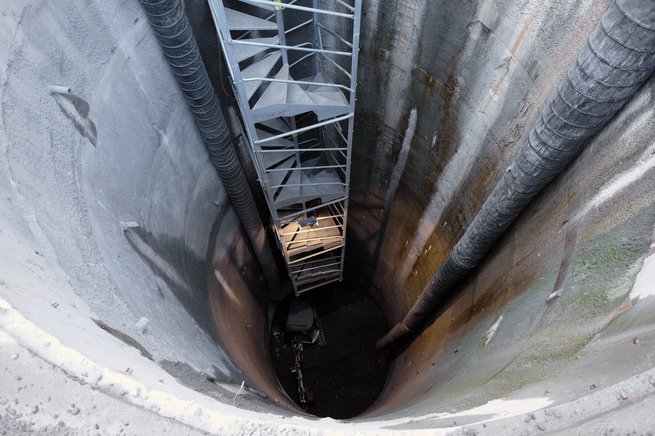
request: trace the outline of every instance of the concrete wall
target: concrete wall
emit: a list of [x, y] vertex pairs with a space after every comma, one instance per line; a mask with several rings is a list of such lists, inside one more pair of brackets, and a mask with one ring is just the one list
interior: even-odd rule
[[[253, 432], [340, 433], [415, 430], [448, 427], [458, 431], [518, 433], [535, 430], [649, 429], [653, 424], [648, 401], [654, 392], [652, 294], [653, 258], [648, 258], [655, 219], [653, 171], [653, 81], [596, 139], [570, 169], [532, 204], [471, 279], [461, 287], [462, 298], [395, 362], [386, 389], [369, 413], [348, 423], [295, 417], [269, 366], [261, 277], [187, 110], [137, 1], [55, 3], [35, 0], [3, 3], [0, 28], [0, 92], [0, 309], [1, 385], [23, 390], [45, 382], [45, 393], [70, 409], [66, 382], [81, 382], [84, 413], [67, 412], [65, 426], [85, 432], [99, 416], [91, 406], [138, 405], [144, 412], [128, 411], [146, 434], [162, 414], [203, 431], [221, 434]], [[351, 277], [369, 283], [392, 322], [400, 319], [477, 211], [608, 2], [577, 1], [383, 2], [365, 1], [347, 263]], [[6, 389], [0, 396], [0, 419], [35, 432], [58, 425], [55, 406], [35, 395], [23, 395], [19, 404], [8, 404], [17, 394]], [[407, 129], [410, 109], [418, 111], [416, 129]], [[143, 316], [150, 321], [145, 330], [136, 325]], [[560, 296], [547, 303], [545, 298], [556, 290]], [[204, 373], [213, 373], [216, 383], [208, 383]]]
[[[371, 2], [365, 12], [351, 200], [348, 257], [351, 276], [371, 285], [392, 324], [400, 320], [468, 225], [502, 173], [609, 2], [474, 1], [470, 2], [401, 1], [394, 4]], [[652, 333], [653, 318], [646, 315], [654, 299], [637, 300], [633, 286], [651, 247], [655, 219], [653, 146], [655, 139], [653, 112], [654, 85], [652, 80], [587, 149], [579, 159], [529, 207], [473, 276], [460, 287], [461, 299], [396, 360], [388, 385], [369, 415], [399, 417], [482, 405], [496, 398], [524, 398], [528, 394], [557, 403], [588, 393], [589, 387], [616, 382], [614, 370], [627, 376], [655, 365], [645, 345], [633, 346], [631, 339], [641, 327]], [[579, 368], [610, 355], [619, 362], [611, 372], [604, 366], [588, 372]], [[411, 108], [417, 109], [417, 127], [406, 132]], [[546, 297], [556, 290], [560, 297], [546, 304]], [[629, 362], [621, 359], [629, 342]], [[402, 142], [409, 139], [409, 148], [403, 151]], [[592, 350], [607, 352], [602, 358]], [[400, 179], [395, 192], [393, 179]]]
[[[109, 3], [80, 1], [63, 4], [41, 1], [25, 1], [2, 5], [0, 64], [2, 123], [0, 127], [0, 247], [0, 295], [4, 304], [64, 345], [111, 370], [133, 374], [138, 380], [159, 385], [159, 379], [182, 388], [163, 368], [196, 389], [210, 390], [213, 396], [230, 402], [244, 380], [246, 389], [240, 394], [250, 409], [260, 403], [263, 396], [290, 405], [278, 384], [269, 361], [263, 282], [247, 242], [206, 151], [193, 120], [138, 2]], [[207, 382], [206, 375], [214, 376], [221, 386]], [[259, 365], [249, 365], [245, 356]]]

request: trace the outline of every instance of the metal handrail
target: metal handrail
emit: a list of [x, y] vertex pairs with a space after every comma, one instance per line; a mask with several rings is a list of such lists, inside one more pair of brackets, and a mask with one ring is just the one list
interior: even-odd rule
[[[325, 220], [328, 219], [332, 219], [343, 218], [343, 216], [342, 214], [339, 214], [335, 215], [321, 216], [317, 217], [317, 221]], [[293, 221], [283, 225], [287, 226], [293, 224]]]
[[[275, 13], [271, 14], [264, 18], [265, 21], [270, 21], [271, 19], [276, 17], [276, 13], [274, 12]], [[253, 32], [255, 30], [250, 30], [236, 39], [240, 39], [244, 38]], [[292, 5], [296, 3], [299, 0], [291, 0], [288, 4], [288, 5]]]
[[297, 240], [293, 240], [288, 242], [285, 242], [285, 245], [300, 244], [306, 242], [311, 242], [319, 240], [331, 239], [335, 239], [336, 238], [340, 239], [343, 237], [340, 235], [336, 235], [334, 236], [330, 236], [311, 238], [306, 238]]
[[350, 48], [352, 49], [353, 45], [346, 40], [340, 35], [335, 32], [333, 32], [321, 24], [317, 22], [317, 26], [328, 33], [336, 38], [345, 44]]
[[289, 69], [293, 67], [304, 60], [312, 56], [314, 56], [318, 53], [310, 53], [308, 54], [303, 56], [289, 65]]
[[[347, 150], [347, 148], [328, 148], [322, 147], [320, 148], [294, 148], [295, 151], [303, 152], [322, 151], [338, 151], [342, 152], [342, 150]], [[257, 150], [258, 153], [274, 153], [282, 151], [283, 150], [275, 149], [260, 149], [262, 150]]]
[[306, 286], [306, 287], [301, 284], [299, 287], [299, 289], [298, 293], [303, 293], [308, 291], [337, 281], [341, 281], [342, 280], [341, 276], [329, 280], [321, 281], [320, 283], [312, 285], [313, 286]]
[[330, 143], [334, 144], [336, 148], [332, 148], [328, 150], [332, 150], [339, 151], [344, 158], [348, 158], [347, 157], [346, 153], [345, 155], [342, 150], [347, 150], [347, 148], [341, 147], [339, 147], [335, 140], [330, 136], [325, 136], [332, 142]]
[[316, 206], [282, 216], [280, 216], [280, 220], [288, 220], [290, 217], [292, 221], [294, 217], [307, 213], [335, 203], [341, 202], [346, 200], [346, 197], [341, 197], [339, 198], [331, 201], [327, 203], [322, 204], [318, 206]]
[[[346, 166], [344, 165], [328, 165], [324, 166], [296, 167], [291, 170], [288, 168], [281, 168], [267, 169], [264, 171], [269, 172], [286, 172], [300, 170], [300, 171], [309, 170], [323, 169], [342, 168]], [[288, 185], [283, 185], [286, 186], [290, 186]]]
[[272, 1], [260, 0], [248, 0], [247, 3], [258, 4], [273, 6], [277, 8], [286, 8], [327, 15], [337, 16], [352, 19], [354, 19], [354, 15], [331, 11], [313, 8], [302, 6], [298, 6], [290, 3], [286, 4]]
[[336, 257], [330, 257], [323, 259], [314, 260], [310, 261], [307, 261], [306, 264], [314, 264], [319, 262], [330, 261], [336, 259], [338, 259], [338, 257], [334, 256]]
[[341, 138], [344, 142], [348, 143], [348, 139], [344, 136], [339, 126], [337, 125], [334, 126], [337, 132]]
[[342, 5], [348, 9], [352, 12], [355, 12], [355, 7], [352, 6], [348, 4], [341, 0], [334, 0], [338, 3]]
[[336, 67], [350, 79], [352, 78], [351, 74], [345, 69], [341, 66], [336, 63], [335, 61], [328, 57], [323, 54], [322, 54], [324, 59], [328, 60], [331, 63]]
[[323, 254], [327, 252], [333, 251], [342, 247], [345, 244], [340, 244], [342, 245], [335, 246], [318, 253], [313, 254], [302, 258], [291, 261], [288, 263], [291, 265], [298, 263], [303, 261]]
[[331, 229], [336, 228], [342, 228], [342, 226], [340, 225], [336, 225], [334, 226], [330, 226], [322, 227], [312, 228], [308, 230], [299, 230], [294, 232], [281, 234], [280, 236], [290, 236], [303, 233], [315, 232], [316, 231]]
[[322, 53], [338, 55], [343, 56], [352, 56], [352, 52], [347, 52], [335, 50], [330, 50], [310, 48], [306, 48], [299, 45], [298, 46], [290, 45], [272, 44], [243, 40], [231, 39], [227, 41], [229, 44], [244, 45], [263, 47], [270, 48], [275, 48], [291, 50], [303, 51], [317, 53]]
[[310, 85], [331, 87], [340, 88], [350, 92], [353, 92], [350, 88], [343, 85], [336, 84], [332, 83], [316, 82], [304, 81], [291, 80], [287, 79], [281, 79], [258, 77], [241, 79], [242, 83], [257, 81], [271, 82], [290, 83], [302, 85]]
[[303, 273], [304, 272], [317, 269], [323, 268], [327, 268], [335, 266], [340, 265], [340, 262], [335, 262], [337, 263], [332, 263], [323, 265], [315, 266], [316, 267], [305, 268], [296, 273], [294, 273], [298, 275]]
[[[336, 269], [328, 269], [328, 270], [316, 272], [317, 273], [307, 273], [308, 277], [301, 278], [301, 273], [296, 273], [296, 279], [300, 282], [308, 282], [312, 283], [317, 281], [318, 278], [325, 276], [329, 276], [338, 273], [340, 273], [340, 269], [334, 270]], [[307, 269], [303, 272], [307, 271], [312, 269]], [[328, 266], [333, 268], [333, 265]], [[327, 266], [323, 268], [328, 268]], [[318, 268], [311, 268], [316, 269]]]
[[338, 185], [346, 186], [345, 185], [345, 183], [341, 182], [321, 182], [320, 183], [316, 183], [294, 184], [283, 184], [270, 186], [271, 189], [275, 189], [283, 187], [314, 186]]
[[294, 135], [310, 130], [327, 125], [348, 119], [354, 117], [354, 113], [349, 113], [349, 114], [321, 122], [305, 127], [298, 129], [292, 130], [288, 132], [284, 132], [278, 135], [273, 136], [263, 139], [254, 141], [255, 144], [259, 144]]
[[284, 31], [286, 32], [283, 33], [288, 34], [303, 27], [308, 24], [313, 22], [314, 21], [313, 18], [297, 25], [290, 29]]

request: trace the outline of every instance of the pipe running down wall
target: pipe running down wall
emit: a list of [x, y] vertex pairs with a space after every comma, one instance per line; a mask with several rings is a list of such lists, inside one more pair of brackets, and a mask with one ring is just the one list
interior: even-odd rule
[[263, 224], [256, 207], [255, 202], [232, 144], [225, 119], [201, 57], [181, 1], [177, 0], [142, 0], [142, 4], [148, 16], [149, 21], [193, 113], [197, 124], [216, 170], [220, 176], [230, 200], [247, 234], [266, 281], [272, 299], [279, 300], [285, 297], [280, 281], [279, 273], [275, 263]]
[[452, 300], [458, 284], [476, 267], [534, 197], [576, 158], [588, 141], [595, 136], [655, 72], [655, 8], [650, 0], [616, 0], [608, 9], [590, 36], [586, 45], [560, 85], [556, 94], [543, 111], [514, 160], [460, 240], [434, 275], [406, 316], [378, 341], [378, 347], [387, 348], [397, 345], [410, 336], [416, 336], [442, 312]]
[[[224, 137], [207, 122], [223, 123], [210, 104], [214, 91], [200, 92], [207, 78], [174, 74], [140, 2], [14, 0], [0, 5], [0, 238], [0, 428], [10, 433], [197, 434], [436, 434], [537, 434], [544, 431], [565, 434], [646, 433], [655, 427], [651, 404], [655, 394], [655, 296], [652, 285], [655, 268], [655, 81], [651, 78], [587, 144], [569, 166], [534, 198], [458, 288], [457, 300], [393, 361], [384, 390], [364, 414], [345, 421], [307, 417], [286, 395], [273, 372], [268, 337], [267, 294], [254, 248], [206, 149], [204, 134], [216, 147], [225, 145]], [[399, 322], [464, 233], [517, 154], [523, 171], [534, 154], [518, 154], [526, 137], [539, 150], [560, 116], [577, 114], [561, 105], [546, 105], [609, 5], [612, 0], [398, 0], [367, 0], [362, 16], [362, 34], [348, 237], [347, 277], [376, 298], [389, 322]], [[218, 49], [206, 0], [185, 0], [184, 5], [211, 80], [222, 100]], [[174, 47], [193, 40], [178, 10], [171, 6], [186, 37], [164, 50], [181, 70], [183, 60], [200, 63], [189, 51], [177, 59]], [[620, 1], [617, 6], [652, 5], [631, 18], [652, 21], [653, 2]], [[614, 88], [616, 102], [601, 105], [603, 116], [633, 88]], [[213, 152], [212, 160], [234, 162], [227, 149]], [[618, 39], [626, 44], [649, 51], [645, 40]], [[575, 137], [594, 127], [591, 123], [566, 134]], [[639, 71], [628, 71], [619, 78], [639, 78]], [[583, 79], [572, 71], [571, 84]], [[190, 110], [187, 93], [198, 110]], [[196, 119], [207, 108], [213, 114]], [[540, 130], [530, 133], [536, 119]]]

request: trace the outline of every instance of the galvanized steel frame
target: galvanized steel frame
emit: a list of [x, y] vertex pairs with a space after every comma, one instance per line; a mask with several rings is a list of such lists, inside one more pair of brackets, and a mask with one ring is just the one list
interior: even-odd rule
[[[265, 20], [278, 24], [278, 45], [243, 40], [251, 31], [246, 32], [238, 38], [233, 38], [221, 0], [209, 0], [210, 9], [218, 29], [219, 42], [223, 51], [249, 144], [249, 151], [257, 172], [275, 228], [278, 244], [283, 254], [296, 294], [308, 291], [332, 282], [342, 280], [345, 258], [347, 215], [349, 196], [348, 190], [351, 176], [351, 160], [354, 129], [354, 118], [362, 0], [355, 0], [352, 6], [341, 0], [332, 0], [351, 12], [344, 13], [319, 8], [322, 0], [313, 0], [313, 8], [296, 5], [298, 0], [282, 3], [265, 0], [247, 0], [251, 4], [284, 8], [271, 13]], [[323, 86], [344, 90], [348, 95], [348, 113], [299, 128], [292, 128], [288, 131], [262, 138], [258, 137], [253, 115], [245, 85], [249, 82], [279, 82]], [[350, 87], [335, 83], [324, 83], [284, 80], [267, 77], [243, 78], [235, 50], [237, 45], [279, 49], [281, 53], [292, 50], [309, 53], [290, 65], [284, 53], [282, 59], [291, 67], [311, 56], [315, 56], [316, 70], [325, 72], [321, 61], [326, 60], [349, 79]], [[310, 208], [303, 204], [303, 209], [285, 214], [275, 205], [275, 192], [284, 187], [306, 185], [290, 183], [272, 184], [268, 173], [280, 171], [303, 171], [317, 169], [340, 169], [343, 174], [344, 196]], [[339, 239], [340, 243], [317, 253], [311, 253], [297, 258], [290, 254], [282, 238], [313, 231], [301, 229], [286, 233], [283, 228], [293, 224], [294, 220], [316, 210], [324, 210], [328, 212], [325, 217], [318, 215], [318, 220], [331, 219], [335, 225], [324, 228], [340, 228], [340, 237], [330, 236], [316, 239]], [[346, 162], [341, 163], [334, 157], [335, 164], [303, 167], [297, 158], [297, 167], [285, 169], [267, 169], [263, 159], [265, 153], [271, 153], [281, 150], [295, 151], [299, 153], [311, 151], [324, 152], [339, 152]], [[318, 128], [321, 132], [330, 125], [334, 127], [344, 144], [340, 146], [328, 135], [323, 134], [315, 147], [300, 147], [295, 139], [299, 134]], [[321, 15], [353, 19], [351, 42], [318, 22]], [[280, 16], [286, 8], [314, 13], [313, 18], [285, 30]], [[292, 45], [285, 44], [285, 35], [303, 28], [314, 23], [315, 41]], [[352, 51], [324, 49], [321, 33], [322, 29], [347, 45]], [[327, 280], [310, 281], [305, 285], [299, 282], [299, 278], [303, 272], [311, 271], [327, 267]], [[264, 149], [278, 139], [294, 139], [293, 145], [288, 148]], [[350, 56], [350, 71], [348, 71], [329, 56]], [[313, 183], [312, 186], [333, 185], [338, 182]], [[339, 252], [319, 260], [313, 260], [325, 253], [332, 253]], [[345, 136], [340, 124], [347, 121], [347, 132]], [[329, 138], [335, 147], [329, 147], [324, 138]], [[338, 271], [331, 268], [338, 265], [339, 277], [331, 277]]]

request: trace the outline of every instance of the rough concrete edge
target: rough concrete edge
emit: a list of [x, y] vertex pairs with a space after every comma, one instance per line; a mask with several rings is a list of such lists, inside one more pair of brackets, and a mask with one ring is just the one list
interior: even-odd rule
[[[484, 429], [481, 422], [461, 428], [482, 433], [486, 430], [496, 431], [501, 429], [507, 434], [524, 433], [526, 429], [537, 431], [564, 431], [569, 430], [583, 423], [591, 422], [596, 419], [630, 405], [643, 401], [647, 398], [655, 395], [655, 369], [650, 369], [613, 385], [600, 389], [571, 401], [553, 405], [531, 413], [510, 418], [494, 429]], [[629, 422], [618, 423], [611, 428], [616, 431], [632, 429], [635, 423]]]
[[[398, 426], [418, 424], [422, 421], [467, 415], [466, 411], [451, 414], [441, 413], [390, 421], [342, 422], [327, 418], [315, 420], [298, 417], [287, 418], [273, 414], [252, 412], [211, 400], [211, 407], [158, 389], [152, 389], [129, 375], [104, 367], [89, 359], [79, 352], [63, 345], [58, 339], [44, 331], [21, 315], [10, 303], [0, 297], [0, 329], [26, 349], [75, 378], [90, 385], [93, 389], [120, 400], [203, 431], [216, 434], [241, 434], [253, 432], [259, 434], [276, 434], [287, 432], [297, 435], [306, 434], [390, 434], [468, 434], [471, 430], [486, 434], [501, 429], [507, 434], [523, 432], [528, 428], [555, 430], [564, 430], [578, 423], [588, 421], [629, 404], [635, 403], [655, 394], [655, 369], [649, 370], [613, 385], [568, 402], [549, 406], [536, 410], [524, 410], [511, 416], [501, 413], [473, 424], [440, 428], [403, 429]], [[526, 424], [524, 417], [527, 412], [532, 419]], [[189, 389], [190, 396], [197, 394]], [[494, 427], [485, 425], [494, 422]]]
[[[93, 389], [146, 410], [178, 421], [191, 427], [214, 434], [241, 434], [254, 432], [261, 434], [276, 434], [282, 431], [289, 431], [295, 434], [322, 434], [328, 425], [340, 425], [336, 421], [328, 419], [321, 421], [321, 429], [309, 427], [317, 422], [301, 418], [287, 418], [271, 414], [247, 411], [206, 398], [211, 402], [211, 408], [192, 400], [182, 398], [168, 392], [150, 387], [130, 376], [97, 364], [79, 352], [64, 345], [55, 337], [49, 334], [24, 317], [9, 303], [0, 296], [0, 329], [20, 345], [49, 363], [61, 369], [74, 378], [89, 385]], [[197, 394], [189, 388], [180, 387], [192, 396]], [[333, 429], [338, 433], [345, 433], [345, 430]]]

